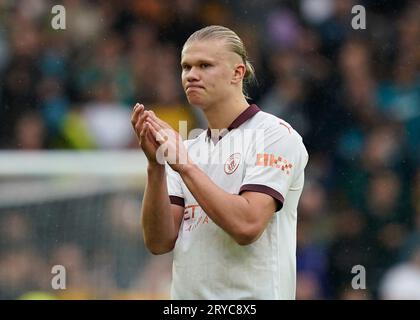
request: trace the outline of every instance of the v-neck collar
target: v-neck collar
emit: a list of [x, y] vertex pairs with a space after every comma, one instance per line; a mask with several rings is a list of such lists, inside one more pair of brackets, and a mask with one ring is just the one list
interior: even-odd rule
[[[255, 104], [251, 104], [248, 108], [243, 111], [229, 126], [228, 129], [227, 127], [228, 132], [239, 127], [240, 126], [245, 122], [251, 118], [257, 113], [262, 110]], [[210, 141], [211, 139], [211, 130], [209, 127], [207, 130], [206, 137], [206, 141]], [[218, 140], [215, 144], [223, 138], [227, 133], [227, 132], [223, 135], [219, 136]]]

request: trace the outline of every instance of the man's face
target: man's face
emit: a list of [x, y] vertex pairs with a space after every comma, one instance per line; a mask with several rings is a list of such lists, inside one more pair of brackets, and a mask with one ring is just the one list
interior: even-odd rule
[[199, 106], [204, 108], [222, 101], [232, 93], [235, 75], [235, 70], [238, 65], [242, 63], [240, 56], [230, 51], [227, 47], [224, 40], [198, 40], [187, 44], [184, 46], [181, 57], [182, 77], [182, 84], [188, 100], [191, 105]]

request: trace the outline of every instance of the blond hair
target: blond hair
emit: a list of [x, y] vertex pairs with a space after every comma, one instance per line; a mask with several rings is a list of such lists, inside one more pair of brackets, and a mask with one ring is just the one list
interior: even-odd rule
[[249, 98], [247, 94], [248, 86], [256, 81], [255, 71], [253, 66], [249, 60], [247, 52], [244, 44], [240, 37], [236, 33], [230, 29], [226, 27], [217, 25], [211, 25], [198, 30], [191, 35], [184, 44], [184, 48], [188, 43], [199, 40], [225, 40], [228, 47], [231, 51], [237, 54], [241, 57], [244, 64], [245, 64], [246, 70], [243, 81], [243, 92], [246, 98]]

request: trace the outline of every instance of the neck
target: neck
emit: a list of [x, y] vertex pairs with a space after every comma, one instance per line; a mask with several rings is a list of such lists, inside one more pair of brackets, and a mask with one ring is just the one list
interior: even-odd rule
[[242, 97], [232, 99], [208, 107], [203, 109], [203, 111], [207, 119], [208, 123], [210, 129], [227, 129], [232, 122], [245, 110], [249, 107], [249, 104], [243, 95]]

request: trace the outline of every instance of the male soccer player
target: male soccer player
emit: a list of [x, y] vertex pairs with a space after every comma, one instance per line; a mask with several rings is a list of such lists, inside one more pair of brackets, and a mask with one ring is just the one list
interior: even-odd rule
[[171, 295], [173, 299], [294, 299], [296, 276], [296, 235], [297, 207], [304, 183], [304, 169], [308, 160], [308, 155], [300, 136], [287, 122], [260, 110], [257, 105], [249, 105], [244, 94], [244, 84], [254, 73], [241, 40], [232, 30], [221, 26], [210, 26], [194, 32], [185, 43], [181, 54], [182, 84], [190, 104], [200, 108], [207, 118], [209, 128], [194, 139], [183, 141], [179, 134], [152, 112], [137, 104], [134, 108], [131, 121], [140, 143], [148, 159], [148, 174], [142, 207], [142, 222], [145, 244], [153, 254], [162, 254], [174, 250], [173, 273]]

